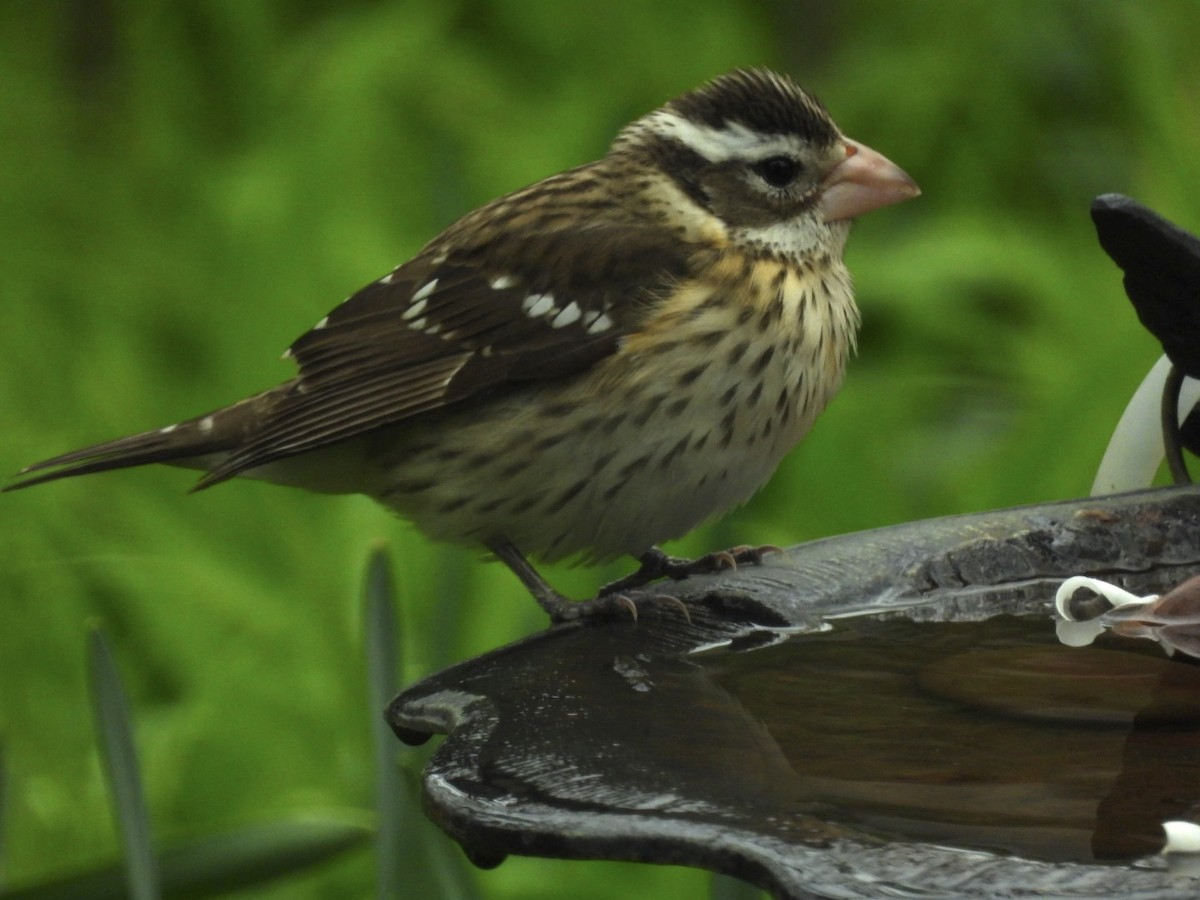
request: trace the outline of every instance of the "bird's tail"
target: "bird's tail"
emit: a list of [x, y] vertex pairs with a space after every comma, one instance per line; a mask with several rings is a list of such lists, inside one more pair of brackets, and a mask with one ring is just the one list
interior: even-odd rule
[[4, 491], [15, 490], [64, 478], [155, 463], [168, 463], [208, 470], [242, 442], [273, 400], [275, 391], [268, 391], [230, 406], [173, 425], [96, 444], [38, 462], [24, 468], [18, 473], [16, 481], [4, 487]]

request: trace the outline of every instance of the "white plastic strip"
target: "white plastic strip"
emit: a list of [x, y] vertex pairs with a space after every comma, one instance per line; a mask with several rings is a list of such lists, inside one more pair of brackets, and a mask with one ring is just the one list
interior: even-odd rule
[[[1172, 363], [1163, 355], [1152, 368], [1137, 390], [1124, 412], [1111, 438], [1094, 480], [1090, 495], [1094, 496], [1149, 487], [1164, 458], [1160, 410], [1163, 387]], [[1200, 399], [1200, 382], [1189, 377], [1184, 379], [1179, 402], [1180, 415], [1186, 415]]]

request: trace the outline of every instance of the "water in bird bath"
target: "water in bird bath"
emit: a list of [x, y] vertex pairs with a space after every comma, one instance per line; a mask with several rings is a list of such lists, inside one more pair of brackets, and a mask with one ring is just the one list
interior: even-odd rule
[[736, 699], [777, 748], [780, 764], [770, 768], [777, 804], [886, 839], [948, 844], [1052, 861], [1125, 861], [1156, 852], [1163, 846], [1163, 821], [1193, 816], [1200, 806], [1200, 665], [1166, 657], [1155, 644], [1106, 634], [1088, 648], [1063, 647], [1047, 616], [1002, 616], [978, 622], [917, 622], [896, 616], [835, 619], [830, 630], [795, 637], [769, 648], [747, 653], [712, 651], [696, 656], [712, 680]]

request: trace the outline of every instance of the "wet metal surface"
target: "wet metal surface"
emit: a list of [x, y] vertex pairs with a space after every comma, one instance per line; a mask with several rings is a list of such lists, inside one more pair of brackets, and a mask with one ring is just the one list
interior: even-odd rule
[[1160, 492], [921, 523], [797, 547], [760, 568], [668, 586], [693, 610], [690, 624], [664, 604], [647, 608], [643, 620], [556, 628], [437, 674], [405, 691], [388, 710], [393, 727], [407, 741], [449, 732], [425, 774], [426, 803], [431, 816], [482, 864], [494, 864], [510, 853], [682, 863], [728, 872], [790, 897], [896, 897], [1101, 896], [1188, 898], [1200, 895], [1200, 878], [1168, 865], [1161, 855], [1163, 821], [1200, 815], [1200, 665], [1166, 657], [1154, 643], [1106, 634], [1090, 647], [1063, 647], [1055, 638], [1051, 601], [1060, 578], [1083, 572], [1126, 581], [1134, 591], [1158, 591], [1200, 569], [1200, 499], [1191, 491]]

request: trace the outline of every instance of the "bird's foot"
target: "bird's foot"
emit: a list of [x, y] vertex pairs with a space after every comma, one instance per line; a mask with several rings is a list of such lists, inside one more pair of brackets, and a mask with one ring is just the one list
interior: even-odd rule
[[736, 568], [740, 565], [758, 565], [767, 553], [780, 552], [780, 548], [773, 545], [742, 545], [691, 559], [672, 557], [655, 546], [639, 557], [640, 566], [638, 570], [601, 588], [596, 597], [585, 601], [574, 601], [562, 595], [546, 582], [514, 545], [505, 540], [497, 539], [489, 543], [490, 549], [516, 574], [550, 618], [552, 624], [595, 619], [626, 618], [635, 622], [639, 619], [639, 606], [666, 606], [677, 612], [690, 623], [691, 616], [686, 605], [678, 598], [668, 594], [642, 590], [646, 585], [661, 579], [683, 580], [694, 574], [709, 574]]
[[726, 550], [712, 552], [693, 559], [672, 557], [656, 547], [639, 556], [640, 568], [634, 572], [603, 587], [597, 599], [639, 588], [661, 578], [680, 580], [696, 574], [710, 574], [730, 569], [735, 569], [740, 565], [759, 565], [767, 553], [780, 552], [780, 547], [772, 545], [740, 545]]
[[632, 590], [633, 584], [622, 590], [604, 590], [595, 598], [584, 601], [574, 601], [557, 592], [536, 570], [512, 543], [500, 538], [489, 543], [490, 548], [519, 578], [540, 606], [549, 616], [552, 624], [589, 619], [626, 618], [635, 622], [639, 619], [638, 605], [662, 604], [677, 610], [690, 623], [691, 618], [686, 606], [677, 598], [671, 596]]
[[682, 616], [687, 622], [691, 623], [691, 615], [686, 605], [679, 599], [670, 595], [638, 591], [621, 593], [601, 593], [597, 597], [583, 601], [573, 601], [559, 595], [557, 601], [548, 606], [543, 597], [538, 601], [549, 614], [553, 624], [575, 621], [623, 618], [636, 623], [639, 619], [639, 607], [666, 607]]

